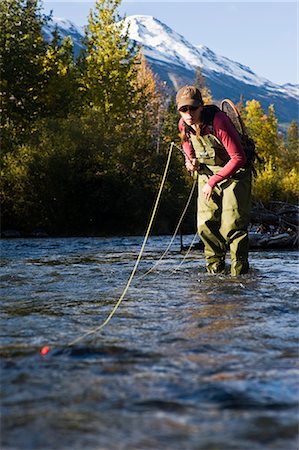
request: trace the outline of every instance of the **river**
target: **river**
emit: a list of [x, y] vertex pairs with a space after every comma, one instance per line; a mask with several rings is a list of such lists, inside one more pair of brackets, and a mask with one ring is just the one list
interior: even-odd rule
[[[171, 237], [150, 237], [129, 291], [105, 329], [87, 336], [71, 347], [69, 343], [91, 330], [95, 330], [107, 317], [120, 296], [132, 271], [142, 243], [142, 237], [43, 239], [9, 239], [1, 241], [1, 320], [2, 450], [263, 450], [298, 450], [298, 445], [298, 253], [289, 251], [262, 251], [250, 253], [251, 269], [248, 275], [235, 278], [225, 275], [207, 275], [204, 270], [204, 260], [202, 252], [192, 251], [184, 261], [177, 240], [157, 267], [145, 277], [140, 277], [159, 259]], [[46, 356], [41, 356], [40, 350], [45, 344], [52, 348]]]

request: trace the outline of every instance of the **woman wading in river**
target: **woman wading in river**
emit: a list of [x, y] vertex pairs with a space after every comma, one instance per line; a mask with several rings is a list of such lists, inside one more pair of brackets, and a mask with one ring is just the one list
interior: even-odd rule
[[198, 206], [197, 215], [198, 233], [204, 245], [207, 271], [211, 273], [225, 273], [225, 256], [228, 249], [230, 250], [231, 260], [231, 275], [235, 276], [248, 273], [248, 228], [250, 216], [251, 181], [251, 168], [246, 165], [247, 159], [238, 134], [229, 117], [215, 105], [204, 106], [200, 91], [193, 86], [185, 86], [178, 91], [176, 98], [177, 108], [180, 114], [179, 128], [181, 136], [183, 149], [186, 156], [185, 162], [187, 170], [198, 173]]

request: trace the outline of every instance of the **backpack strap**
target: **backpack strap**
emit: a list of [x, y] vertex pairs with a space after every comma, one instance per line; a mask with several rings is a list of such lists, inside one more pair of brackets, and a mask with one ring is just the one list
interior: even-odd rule
[[205, 125], [209, 126], [209, 128], [213, 129], [213, 124], [214, 118], [217, 112], [221, 111], [220, 110], [216, 105], [205, 105], [207, 106], [203, 106], [201, 121], [203, 125]]

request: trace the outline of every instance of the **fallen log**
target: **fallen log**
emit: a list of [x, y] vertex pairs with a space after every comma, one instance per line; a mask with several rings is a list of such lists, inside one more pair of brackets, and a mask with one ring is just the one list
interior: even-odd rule
[[[293, 233], [282, 233], [275, 235], [268, 233], [249, 232], [249, 250], [265, 250], [269, 249], [292, 250], [298, 250], [298, 238], [297, 234]], [[204, 247], [202, 242], [198, 238], [198, 241], [192, 246], [192, 250], [203, 250]], [[189, 249], [189, 245], [184, 245], [182, 237], [181, 238], [181, 251], [186, 251]]]
[[[299, 206], [284, 202], [280, 202], [271, 202], [267, 208], [261, 203], [256, 203], [252, 206], [251, 215], [251, 222], [249, 230], [249, 249], [298, 249], [299, 214]], [[200, 240], [192, 248], [203, 250], [203, 245]], [[181, 233], [181, 251], [186, 250], [190, 247], [183, 245], [183, 237]]]
[[269, 233], [249, 232], [249, 248], [252, 249], [295, 249], [298, 242], [298, 237], [296, 233], [282, 233], [274, 235]]
[[277, 227], [281, 229], [280, 231], [285, 231], [289, 228], [294, 231], [298, 231], [299, 223], [299, 206], [281, 202], [270, 202], [268, 209], [261, 203], [257, 203], [253, 205], [251, 212], [251, 222], [253, 225], [257, 225], [264, 226], [265, 230], [268, 224]]

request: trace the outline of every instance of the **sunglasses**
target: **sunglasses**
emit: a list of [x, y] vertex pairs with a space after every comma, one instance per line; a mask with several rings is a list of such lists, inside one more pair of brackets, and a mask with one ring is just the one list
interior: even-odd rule
[[192, 112], [196, 111], [199, 107], [191, 106], [184, 106], [180, 108], [179, 111], [184, 113], [188, 111], [188, 110]]

